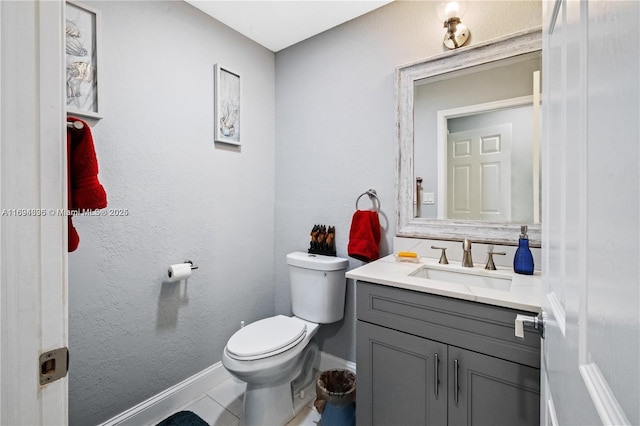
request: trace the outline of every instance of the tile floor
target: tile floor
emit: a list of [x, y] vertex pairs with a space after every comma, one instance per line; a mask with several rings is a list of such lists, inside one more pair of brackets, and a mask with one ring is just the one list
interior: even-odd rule
[[[188, 410], [193, 412], [199, 416], [211, 426], [239, 426], [239, 418], [242, 412], [245, 384], [235, 378], [231, 377], [220, 384], [181, 408], [177, 411]], [[315, 382], [305, 389], [305, 399], [296, 398], [295, 407], [302, 407], [298, 415], [287, 424], [287, 426], [315, 426], [319, 424], [320, 420], [320, 415], [313, 406], [313, 402], [315, 399]]]

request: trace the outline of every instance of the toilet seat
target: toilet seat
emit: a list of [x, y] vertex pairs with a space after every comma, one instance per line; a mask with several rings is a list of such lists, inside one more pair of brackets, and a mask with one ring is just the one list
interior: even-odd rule
[[306, 325], [304, 321], [294, 318], [279, 315], [257, 321], [246, 326], [237, 331], [229, 340], [226, 347], [226, 351], [229, 357], [239, 360], [255, 360], [264, 358], [284, 352], [295, 346], [304, 339], [306, 332]]

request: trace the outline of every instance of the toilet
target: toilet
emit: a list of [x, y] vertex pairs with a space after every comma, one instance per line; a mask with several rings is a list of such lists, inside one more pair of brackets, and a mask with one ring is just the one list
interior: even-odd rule
[[293, 317], [278, 315], [257, 321], [238, 330], [228, 341], [222, 356], [222, 364], [233, 376], [246, 383], [243, 414], [240, 422], [246, 426], [258, 425], [284, 425], [295, 416], [293, 401], [294, 395], [313, 381], [313, 365], [318, 349], [312, 339], [321, 324], [332, 323], [343, 319], [348, 260], [336, 257], [295, 252], [286, 255], [289, 272], [291, 300]]

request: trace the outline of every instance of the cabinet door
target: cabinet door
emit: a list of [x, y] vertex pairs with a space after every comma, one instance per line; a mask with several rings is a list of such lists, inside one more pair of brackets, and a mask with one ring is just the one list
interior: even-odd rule
[[357, 425], [445, 425], [447, 421], [447, 386], [446, 365], [447, 349], [446, 345], [357, 320], [356, 336], [357, 340], [357, 394]]
[[540, 370], [512, 362], [458, 348], [450, 345], [448, 349], [449, 411], [449, 425], [486, 425], [490, 426], [505, 425], [539, 425], [540, 397]]

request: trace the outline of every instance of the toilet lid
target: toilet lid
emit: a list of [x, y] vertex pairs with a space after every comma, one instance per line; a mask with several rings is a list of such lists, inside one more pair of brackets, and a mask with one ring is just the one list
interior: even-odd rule
[[257, 321], [246, 326], [237, 331], [229, 340], [226, 347], [228, 355], [237, 359], [258, 359], [284, 352], [304, 338], [306, 330], [306, 323], [297, 319], [279, 315]]

